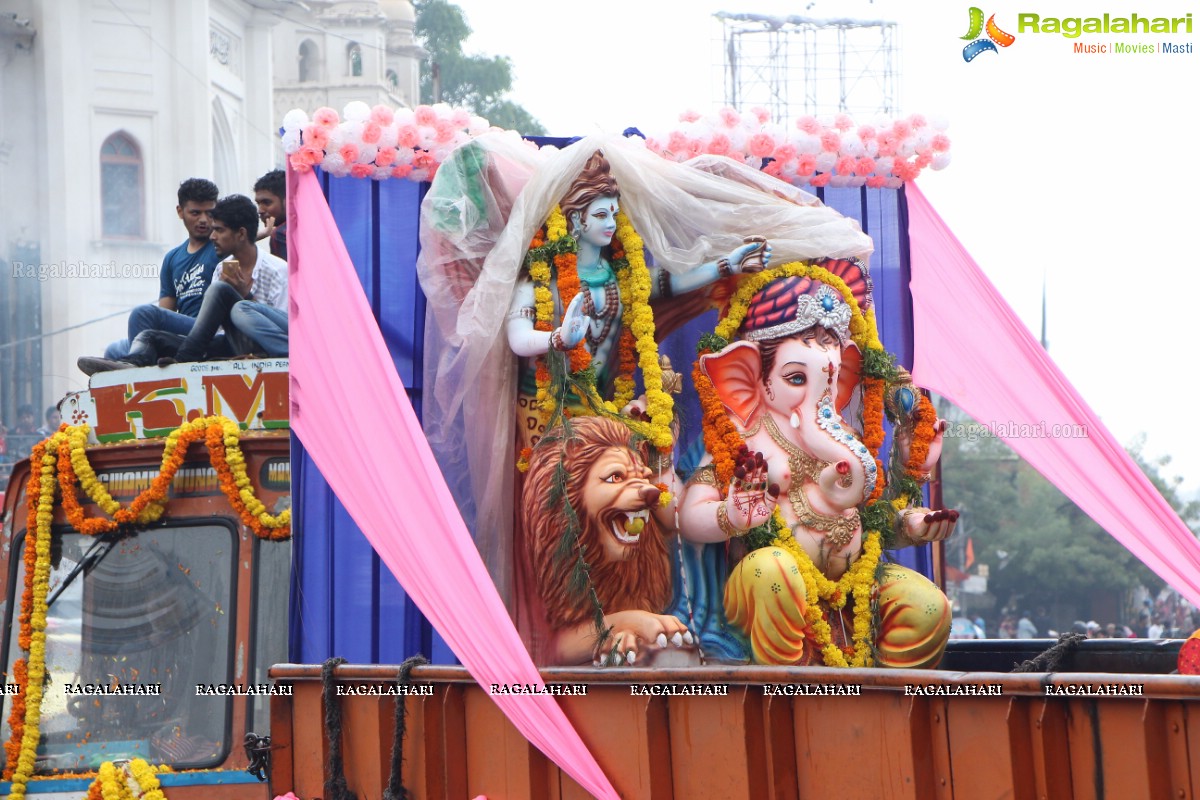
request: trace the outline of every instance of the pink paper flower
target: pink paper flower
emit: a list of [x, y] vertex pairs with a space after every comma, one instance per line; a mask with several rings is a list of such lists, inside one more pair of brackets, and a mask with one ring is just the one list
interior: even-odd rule
[[415, 126], [409, 125], [404, 125], [399, 128], [397, 134], [397, 142], [399, 147], [410, 149], [415, 148], [420, 140], [420, 135], [418, 130]]
[[796, 120], [796, 127], [800, 130], [811, 135], [815, 135], [822, 129], [817, 120], [811, 116], [802, 116]]
[[876, 167], [875, 161], [868, 157], [863, 157], [858, 159], [854, 172], [860, 175], [869, 175], [875, 171]]
[[874, 127], [869, 125], [864, 125], [859, 127], [857, 131], [859, 138], [865, 142], [876, 137], [876, 131]]
[[926, 118], [920, 114], [914, 114], [910, 116], [909, 121], [913, 129], [919, 129], [926, 126], [928, 124]]
[[339, 148], [338, 152], [342, 159], [348, 164], [357, 161], [359, 154], [359, 149], [357, 145], [352, 143], [346, 143]]
[[688, 159], [694, 158], [704, 153], [703, 144], [698, 139], [688, 139], [686, 145], [684, 152], [685, 156], [685, 160]]
[[669, 136], [666, 146], [666, 150], [673, 153], [680, 153], [687, 149], [688, 139], [682, 131], [672, 131]]
[[301, 174], [309, 172], [312, 168], [310, 164], [306, 161], [301, 152], [297, 151], [289, 156], [289, 164], [293, 170]]
[[772, 154], [775, 148], [775, 140], [770, 134], [764, 133], [759, 133], [750, 137], [747, 144], [747, 149], [750, 154], [759, 158], [764, 158]]
[[841, 139], [839, 135], [836, 131], [824, 131], [820, 137], [822, 148], [824, 151], [837, 153], [840, 147]]
[[394, 163], [396, 158], [396, 148], [382, 147], [378, 150], [374, 162], [377, 166], [386, 167]]
[[881, 188], [886, 184], [887, 178], [881, 175], [875, 175], [867, 178], [866, 185], [870, 188], [876, 189]]
[[330, 128], [334, 127], [341, 121], [337, 111], [328, 107], [321, 107], [314, 112], [313, 117], [313, 122], [321, 127]]
[[421, 169], [425, 169], [434, 165], [435, 160], [429, 152], [423, 150], [419, 150], [414, 153], [412, 164], [414, 168]]
[[733, 128], [739, 125], [741, 121], [741, 116], [737, 111], [730, 107], [723, 107], [717, 112], [722, 124], [729, 128]]
[[356, 178], [364, 178], [371, 177], [374, 173], [374, 167], [369, 164], [354, 163], [350, 169], [350, 174]]
[[462, 109], [455, 109], [451, 115], [450, 120], [451, 124], [458, 129], [465, 129], [469, 127], [471, 121], [469, 113]]
[[934, 135], [930, 142], [933, 150], [940, 153], [948, 151], [950, 147], [950, 140], [948, 136], [942, 133]]
[[915, 179], [920, 171], [916, 166], [904, 161], [897, 161], [893, 167], [893, 175], [902, 181], [907, 182]]
[[762, 168], [762, 172], [777, 178], [780, 177], [783, 163], [777, 160], [772, 160]]
[[803, 154], [797, 157], [796, 171], [799, 176], [807, 176], [813, 174], [816, 169], [816, 160], [815, 156], [808, 154]]
[[440, 119], [434, 123], [435, 133], [435, 140], [439, 143], [446, 143], [452, 141], [457, 131], [453, 123], [450, 120]]
[[382, 128], [379, 123], [372, 121], [368, 121], [363, 125], [362, 137], [362, 141], [367, 144], [377, 144], [381, 138], [382, 132]]
[[815, 175], [814, 175], [809, 179], [809, 183], [813, 186], [817, 187], [821, 187], [825, 186], [829, 183], [831, 176], [829, 173], [820, 173]]
[[391, 125], [394, 120], [394, 112], [390, 107], [380, 104], [373, 107], [369, 119], [380, 126], [386, 126]]
[[706, 152], [717, 155], [725, 155], [729, 153], [732, 147], [731, 139], [723, 133], [715, 133], [709, 141]]
[[702, 116], [697, 111], [689, 109], [681, 113], [678, 120], [685, 123], [690, 123], [698, 121]]
[[432, 107], [425, 105], [419, 105], [414, 111], [414, 120], [417, 126], [432, 126], [438, 121], [438, 114]]
[[327, 148], [329, 143], [328, 129], [314, 123], [302, 127], [302, 144], [323, 150]]
[[413, 167], [408, 164], [402, 164], [392, 168], [391, 174], [397, 178], [406, 178], [411, 174]]
[[927, 167], [932, 163], [933, 157], [931, 152], [927, 151], [923, 151], [918, 153], [914, 161], [915, 166], [919, 169], [923, 169]]
[[843, 113], [840, 113], [835, 116], [834, 123], [834, 127], [840, 131], [844, 132], [850, 130], [853, 126], [853, 120], [847, 115]]
[[911, 126], [907, 121], [902, 120], [898, 120], [892, 125], [892, 130], [899, 139], [903, 139], [910, 135], [911, 131], [912, 131]]
[[766, 109], [760, 106], [757, 106], [751, 109], [751, 112], [757, 120], [759, 124], [766, 124], [770, 119], [770, 112]]
[[797, 156], [797, 149], [791, 144], [783, 144], [776, 149], [773, 155], [778, 160], [787, 162], [795, 160]]
[[320, 165], [324, 158], [325, 151], [316, 147], [306, 146], [302, 146], [295, 155], [299, 156], [304, 162], [311, 166]]
[[852, 174], [855, 170], [857, 163], [856, 159], [847, 155], [839, 158], [836, 163], [835, 169], [837, 174], [844, 176]]

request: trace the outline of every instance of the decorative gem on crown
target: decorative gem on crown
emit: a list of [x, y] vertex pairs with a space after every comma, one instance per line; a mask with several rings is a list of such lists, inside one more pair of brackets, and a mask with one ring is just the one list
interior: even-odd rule
[[747, 332], [744, 339], [758, 341], [780, 338], [798, 333], [814, 326], [819, 325], [833, 331], [843, 343], [850, 338], [851, 309], [833, 289], [827, 285], [822, 284], [815, 295], [802, 295], [797, 299], [795, 316], [792, 320], [772, 326]]

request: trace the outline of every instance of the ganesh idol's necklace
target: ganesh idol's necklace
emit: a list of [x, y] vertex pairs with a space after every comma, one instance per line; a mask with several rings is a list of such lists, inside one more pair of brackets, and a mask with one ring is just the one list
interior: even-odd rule
[[813, 509], [804, 491], [805, 481], [816, 483], [821, 471], [828, 465], [797, 447], [784, 436], [768, 412], [761, 417], [769, 437], [786, 452], [792, 477], [789, 488], [788, 496], [798, 523], [803, 526], [826, 534], [824, 541], [835, 553], [849, 545], [860, 526], [860, 516], [857, 509], [849, 516], [822, 514]]

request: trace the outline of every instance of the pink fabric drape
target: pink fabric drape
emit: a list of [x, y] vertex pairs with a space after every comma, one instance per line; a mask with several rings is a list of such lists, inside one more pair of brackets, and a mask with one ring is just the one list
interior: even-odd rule
[[1153, 571], [1195, 604], [1200, 605], [1200, 543], [1064, 376], [915, 186], [907, 185], [915, 331], [914, 382], [944, 396], [995, 433]]
[[[289, 237], [291, 425], [323, 475], [384, 562], [477, 681], [486, 687], [492, 683], [543, 684], [515, 629], [464, 524], [408, 400], [315, 175], [289, 172]], [[497, 696], [493, 699], [525, 737], [596, 797], [614, 798], [618, 796], [556, 701], [549, 695]], [[337, 424], [345, 410], [365, 407], [370, 404], [374, 418], [388, 423], [369, 426]]]

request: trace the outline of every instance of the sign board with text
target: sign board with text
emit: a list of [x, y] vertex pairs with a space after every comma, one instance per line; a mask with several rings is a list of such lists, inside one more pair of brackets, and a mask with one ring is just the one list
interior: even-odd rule
[[73, 425], [86, 424], [90, 426], [90, 441], [100, 444], [165, 436], [185, 422], [202, 416], [223, 415], [235, 421], [245, 430], [286, 430], [289, 426], [288, 385], [288, 359], [269, 358], [176, 364], [163, 368], [156, 366], [99, 373], [91, 377], [88, 390], [67, 395], [59, 406], [64, 421]]

